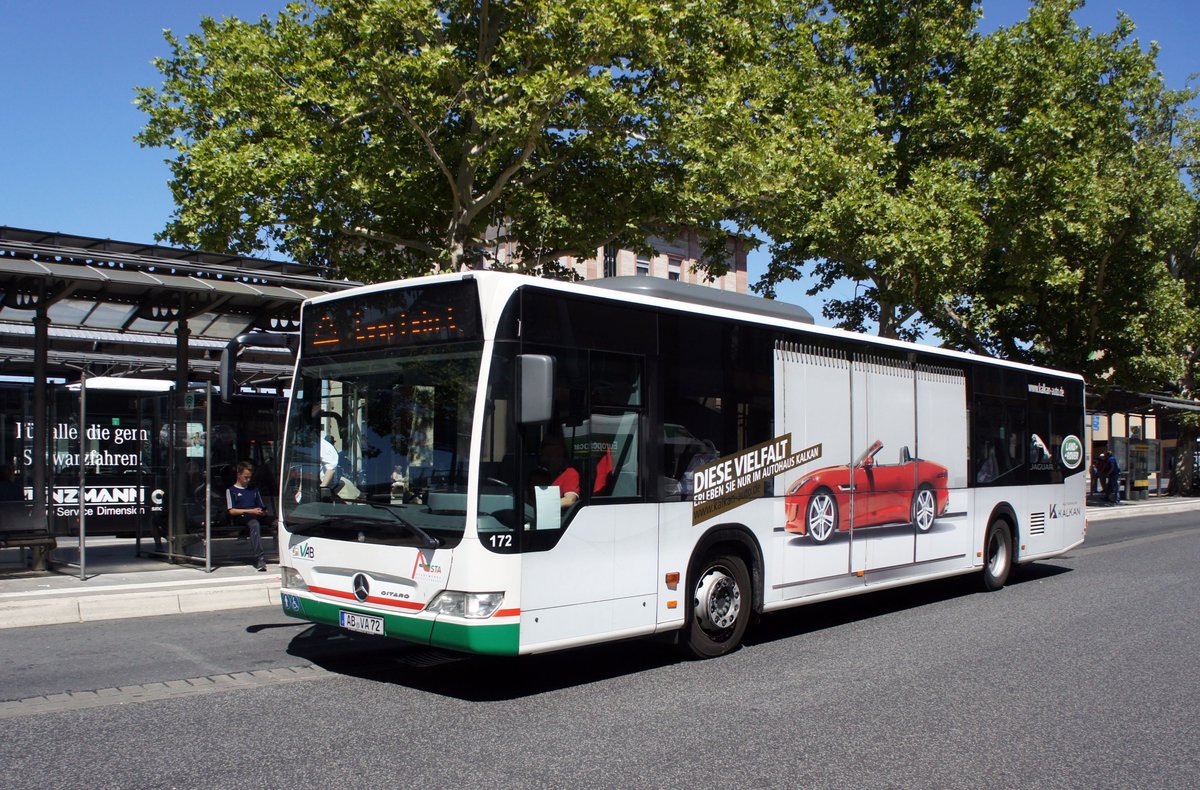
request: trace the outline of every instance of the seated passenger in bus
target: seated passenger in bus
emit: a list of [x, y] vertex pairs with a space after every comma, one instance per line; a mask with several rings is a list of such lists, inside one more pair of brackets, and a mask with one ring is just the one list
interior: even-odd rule
[[990, 482], [996, 479], [999, 475], [998, 463], [994, 443], [991, 441], [987, 441], [985, 456], [980, 466], [977, 476], [977, 482], [982, 483]]
[[562, 437], [550, 435], [542, 441], [539, 456], [539, 466], [531, 476], [531, 483], [535, 486], [554, 486], [558, 488], [560, 496], [560, 507], [564, 509], [576, 503], [580, 499], [581, 485], [579, 472], [567, 463], [565, 443]]

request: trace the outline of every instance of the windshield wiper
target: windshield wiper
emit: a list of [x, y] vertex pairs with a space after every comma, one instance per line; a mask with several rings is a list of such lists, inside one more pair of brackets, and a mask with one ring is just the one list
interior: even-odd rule
[[365, 504], [373, 508], [383, 510], [388, 513], [400, 523], [410, 530], [428, 545], [424, 547], [431, 548], [435, 548], [441, 545], [441, 541], [401, 515], [395, 510], [395, 506], [387, 504], [363, 500], [360, 504]]
[[414, 537], [417, 548], [436, 549], [441, 545], [441, 541], [410, 522], [392, 513], [396, 521], [388, 522], [352, 515], [331, 517], [311, 522], [285, 521], [285, 528], [293, 534], [311, 537], [321, 537], [346, 540], [346, 533], [357, 533], [355, 540], [359, 542], [382, 543], [393, 545], [402, 545], [397, 537], [385, 534], [393, 531], [397, 527], [402, 527], [408, 538], [404, 543], [411, 543]]

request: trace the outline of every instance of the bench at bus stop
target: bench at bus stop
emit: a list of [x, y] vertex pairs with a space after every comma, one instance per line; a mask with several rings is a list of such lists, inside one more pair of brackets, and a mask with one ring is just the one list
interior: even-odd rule
[[46, 570], [50, 553], [56, 546], [56, 540], [50, 533], [46, 523], [35, 524], [30, 515], [30, 509], [23, 501], [0, 501], [0, 549], [13, 548], [30, 549], [32, 560], [30, 564], [33, 570]]

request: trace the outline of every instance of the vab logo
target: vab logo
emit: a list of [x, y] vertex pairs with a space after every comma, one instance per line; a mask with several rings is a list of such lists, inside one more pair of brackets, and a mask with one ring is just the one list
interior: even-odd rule
[[369, 582], [366, 576], [360, 573], [355, 575], [352, 580], [352, 587], [353, 593], [356, 599], [361, 602], [365, 602], [369, 596], [370, 592]]
[[306, 543], [302, 543], [292, 547], [292, 557], [297, 558], [311, 560], [315, 560], [315, 547], [312, 546]]

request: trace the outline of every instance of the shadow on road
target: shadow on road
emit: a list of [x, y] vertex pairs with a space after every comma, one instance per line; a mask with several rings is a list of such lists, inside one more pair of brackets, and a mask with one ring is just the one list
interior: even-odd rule
[[640, 640], [608, 644], [543, 655], [513, 657], [474, 656], [409, 644], [390, 639], [351, 634], [331, 626], [310, 626], [291, 640], [287, 651], [331, 672], [379, 682], [396, 684], [444, 696], [473, 701], [504, 701], [592, 683], [677, 663], [680, 659], [669, 646], [654, 640]]
[[[974, 574], [931, 581], [816, 603], [765, 615], [757, 625], [748, 631], [745, 644], [758, 645], [818, 632], [855, 622], [940, 603], [976, 594], [981, 594], [979, 576]], [[1070, 568], [1051, 564], [1035, 563], [1014, 568], [1007, 583], [1009, 587], [1046, 579], [1070, 572]]]
[[[434, 694], [476, 702], [505, 701], [580, 686], [677, 664], [683, 661], [667, 640], [648, 638], [575, 649], [556, 653], [510, 658], [465, 655], [384, 638], [353, 634], [331, 626], [309, 625], [289, 642], [288, 653], [334, 673], [384, 683], [395, 684]], [[948, 601], [976, 593], [979, 588], [977, 576], [971, 575], [891, 589], [815, 604], [766, 615], [748, 630], [744, 643], [751, 647], [794, 638], [855, 622]], [[1051, 578], [1071, 570], [1054, 564], [1035, 564], [1016, 568], [1008, 584], [1015, 585]]]

